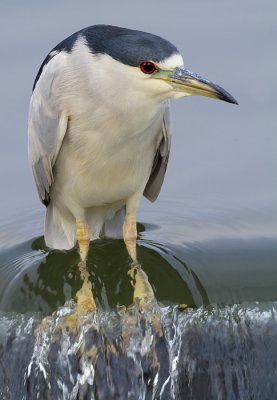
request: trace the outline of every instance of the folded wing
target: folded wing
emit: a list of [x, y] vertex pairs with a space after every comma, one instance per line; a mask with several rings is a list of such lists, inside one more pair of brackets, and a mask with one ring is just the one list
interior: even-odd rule
[[145, 188], [144, 192], [144, 196], [149, 200], [153, 202], [156, 200], [160, 192], [164, 179], [165, 174], [167, 167], [169, 157], [171, 141], [170, 120], [170, 114], [169, 103], [167, 103], [164, 114], [163, 118], [162, 131], [162, 138], [156, 153], [152, 169], [151, 174]]
[[53, 182], [53, 168], [58, 155], [67, 129], [68, 117], [66, 110], [63, 110], [60, 103], [60, 79], [66, 66], [66, 53], [62, 51], [60, 52], [55, 51], [49, 54], [41, 68], [35, 82], [35, 86], [33, 92], [30, 103], [28, 127], [28, 144], [29, 160], [31, 164], [34, 177], [39, 196], [42, 202], [47, 206], [50, 201], [50, 189]]

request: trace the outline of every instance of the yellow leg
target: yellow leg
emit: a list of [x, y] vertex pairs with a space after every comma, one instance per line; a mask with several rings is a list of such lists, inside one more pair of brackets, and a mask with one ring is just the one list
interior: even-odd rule
[[[76, 305], [70, 314], [59, 318], [59, 322], [57, 326], [59, 328], [64, 332], [65, 331], [76, 332], [74, 333], [79, 334], [82, 321], [82, 317], [88, 313], [96, 310], [96, 306], [92, 290], [92, 286], [89, 278], [89, 273], [87, 269], [86, 261], [88, 253], [90, 240], [88, 225], [82, 220], [76, 220], [76, 236], [79, 247], [80, 255], [81, 260], [78, 265], [81, 278], [83, 283], [81, 287], [76, 294]], [[39, 333], [39, 330], [45, 331], [47, 328], [47, 318], [45, 318], [35, 332], [36, 337]]]
[[147, 274], [143, 270], [140, 264], [137, 260], [136, 251], [136, 247], [137, 233], [135, 212], [127, 212], [124, 222], [123, 227], [123, 236], [125, 244], [128, 252], [133, 261], [132, 266], [128, 273], [131, 276], [134, 289], [133, 300], [140, 308], [144, 308], [146, 304], [150, 301], [155, 298], [152, 288], [148, 280]]
[[83, 281], [83, 285], [76, 295], [77, 301], [77, 310], [82, 311], [95, 310], [96, 306], [92, 291], [92, 287], [91, 283], [89, 279], [89, 275], [86, 264], [86, 261], [88, 253], [90, 241], [90, 236], [88, 226], [83, 220], [76, 220], [76, 235], [80, 253], [81, 261], [79, 264], [79, 269], [81, 277]]
[[123, 238], [128, 252], [133, 261], [137, 261], [136, 254], [136, 246], [137, 234], [136, 221], [135, 214], [133, 213], [127, 213], [124, 221], [123, 228]]
[[89, 248], [90, 238], [88, 225], [83, 220], [77, 219], [76, 222], [76, 235], [80, 253], [81, 260], [84, 261], [86, 260]]

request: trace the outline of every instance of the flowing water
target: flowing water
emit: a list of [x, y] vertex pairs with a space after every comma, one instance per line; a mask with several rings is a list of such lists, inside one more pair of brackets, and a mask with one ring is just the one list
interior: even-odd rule
[[199, 308], [179, 311], [177, 307], [167, 307], [151, 304], [146, 312], [140, 312], [135, 305], [126, 309], [122, 307], [110, 312], [99, 310], [93, 314], [83, 316], [79, 330], [63, 326], [63, 320], [72, 310], [72, 305], [70, 301], [40, 326], [41, 315], [1, 313], [1, 371], [0, 379], [2, 399], [179, 399], [275, 399], [277, 387], [276, 374], [276, 359], [272, 351], [277, 345], [276, 323], [277, 305], [261, 303], [253, 305]]
[[[63, 2], [49, 1], [44, 3], [28, 0], [22, 2], [15, 0], [1, 4], [0, 25], [3, 30], [1, 45], [1, 80], [0, 215], [0, 400], [110, 400], [114, 399], [213, 400], [275, 400], [277, 396], [277, 204], [276, 82], [277, 60], [276, 54], [277, 12], [275, 0], [252, 0], [225, 2], [200, 0], [196, 2], [158, 1], [144, 2], [97, 3], [90, 0]], [[97, 307], [95, 311], [79, 311], [76, 296], [82, 285], [78, 268], [79, 258], [77, 249], [65, 252], [49, 250], [45, 246], [43, 236], [43, 211], [38, 202], [27, 159], [26, 130], [27, 108], [34, 76], [46, 53], [59, 41], [74, 31], [95, 23], [109, 23], [154, 32], [171, 40], [183, 54], [186, 66], [221, 85], [237, 99], [240, 105], [236, 107], [213, 100], [190, 98], [173, 103], [173, 142], [167, 175], [159, 200], [152, 205], [143, 201], [138, 216], [138, 258], [156, 296], [142, 305], [133, 299], [133, 283], [128, 272], [131, 265], [122, 240], [98, 240], [91, 243], [87, 266]]]
[[[200, 240], [183, 241], [182, 220], [176, 225], [174, 214], [164, 215], [159, 206], [157, 212], [164, 221], [161, 225], [139, 224], [138, 257], [152, 285], [156, 299], [150, 301], [142, 308], [133, 302], [133, 289], [128, 271], [130, 264], [123, 242], [119, 240], [99, 240], [91, 243], [88, 266], [97, 307], [96, 312], [86, 312], [76, 318], [75, 295], [82, 285], [78, 268], [79, 257], [76, 248], [69, 252], [51, 251], [45, 247], [43, 236], [23, 241], [29, 234], [24, 222], [17, 219], [0, 232], [6, 235], [6, 249], [1, 252], [0, 319], [0, 394], [4, 400], [23, 399], [209, 399], [275, 399], [277, 392], [277, 370], [276, 359], [277, 337], [277, 245], [277, 237], [245, 237], [246, 222], [228, 228], [213, 217], [216, 227], [214, 231], [209, 220], [205, 221], [206, 233], [197, 224], [196, 215], [190, 223], [187, 217], [185, 230], [191, 239], [197, 230]], [[39, 229], [42, 213], [30, 212], [31, 230]], [[15, 230], [16, 225], [18, 236], [9, 241], [7, 232]], [[204, 238], [209, 228], [210, 238]]]

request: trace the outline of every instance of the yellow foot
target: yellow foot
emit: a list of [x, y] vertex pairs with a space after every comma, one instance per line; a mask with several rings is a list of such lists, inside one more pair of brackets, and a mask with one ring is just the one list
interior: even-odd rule
[[83, 318], [96, 310], [96, 305], [93, 294], [92, 290], [92, 286], [89, 278], [89, 274], [86, 265], [86, 261], [81, 261], [78, 266], [79, 268], [81, 278], [83, 282], [82, 286], [76, 294], [76, 304], [74, 308], [71, 313], [61, 318], [59, 321], [58, 327], [62, 330], [63, 333], [67, 332], [71, 332], [77, 335], [80, 330], [83, 324]]
[[149, 282], [147, 275], [143, 270], [140, 264], [134, 262], [132, 267], [128, 272], [128, 273], [131, 277], [133, 281], [132, 283], [134, 287], [134, 291], [133, 298], [134, 302], [141, 308], [142, 308], [148, 303], [155, 298], [153, 290]]
[[77, 302], [75, 308], [67, 315], [60, 317], [57, 324], [57, 328], [63, 332], [63, 334], [67, 334], [71, 333], [75, 336], [78, 336], [83, 327], [86, 316], [90, 316], [92, 312], [96, 311], [96, 306], [94, 300], [91, 289], [91, 285], [87, 285], [87, 283], [84, 283], [81, 289], [77, 292], [76, 297]]
[[92, 291], [91, 283], [89, 282], [84, 282], [80, 290], [77, 292], [76, 297], [77, 302], [76, 306], [76, 310], [77, 309], [81, 312], [95, 311], [96, 310], [96, 306]]

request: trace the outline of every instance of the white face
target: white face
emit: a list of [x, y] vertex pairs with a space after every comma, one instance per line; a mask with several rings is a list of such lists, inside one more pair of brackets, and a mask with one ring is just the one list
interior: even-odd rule
[[[177, 93], [173, 86], [168, 82], [158, 79], [153, 79], [152, 75], [150, 74], [143, 73], [139, 66], [137, 67], [132, 67], [121, 63], [110, 58], [108, 62], [108, 69], [107, 73], [112, 77], [113, 83], [117, 80], [117, 84], [126, 88], [127, 86], [130, 92], [129, 95], [145, 101], [149, 100], [156, 102], [160, 102], [178, 96], [180, 97], [180, 93]], [[158, 63], [153, 63], [160, 71], [173, 71], [175, 68], [183, 66], [183, 60], [181, 54], [174, 54], [173, 56]], [[110, 56], [103, 56], [108, 58]], [[151, 62], [151, 60], [146, 60]], [[107, 59], [105, 61], [106, 64]]]
[[[133, 103], [137, 105], [142, 102], [157, 104], [165, 100], [176, 97], [177, 93], [169, 82], [158, 79], [153, 79], [152, 75], [144, 73], [139, 66], [136, 67], [123, 64], [106, 54], [100, 54], [94, 55], [89, 52], [85, 43], [80, 40], [75, 46], [72, 55], [79, 70], [86, 79], [86, 85], [90, 86], [94, 95], [106, 97], [108, 92], [111, 102], [118, 102], [125, 103], [128, 108]], [[183, 59], [181, 55], [177, 53], [158, 63], [154, 63], [159, 70], [172, 71], [176, 68], [183, 66]]]
[[184, 65], [183, 58], [179, 53], [177, 53], [170, 56], [170, 57], [156, 64], [159, 69], [168, 71], [172, 71], [175, 69]]
[[[178, 53], [172, 55], [168, 58], [162, 61], [163, 62], [156, 63], [157, 67], [161, 70], [168, 71], [174, 71], [176, 68], [184, 66], [183, 57]], [[172, 85], [163, 81], [169, 88], [169, 98], [172, 98], [177, 99], [189, 95], [184, 92], [182, 92], [176, 91], [176, 87], [175, 89]], [[157, 80], [157, 81], [162, 83], [162, 81]]]
[[[184, 92], [180, 95], [172, 85], [164, 80], [158, 79], [153, 79], [152, 74], [143, 73], [140, 67], [126, 67], [132, 69], [131, 73], [134, 79], [134, 83], [137, 88], [139, 92], [143, 91], [145, 95], [150, 97], [158, 102], [173, 98], [181, 97], [185, 95]], [[179, 67], [183, 67], [184, 64], [182, 56], [178, 53], [176, 53], [158, 63], [151, 60], [145, 60], [154, 64], [157, 70], [164, 71], [173, 71]]]

